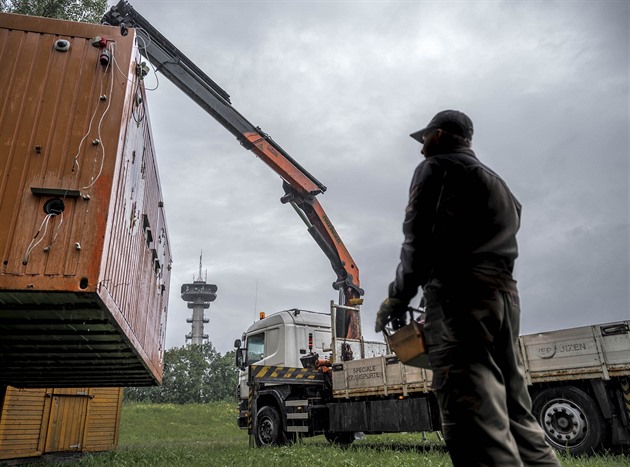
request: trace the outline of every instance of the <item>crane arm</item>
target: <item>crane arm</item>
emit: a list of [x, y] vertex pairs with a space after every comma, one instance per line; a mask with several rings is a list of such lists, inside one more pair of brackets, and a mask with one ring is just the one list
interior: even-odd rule
[[[340, 294], [340, 304], [358, 304], [363, 291], [360, 287], [358, 268], [316, 197], [326, 191], [326, 187], [305, 169], [263, 131], [251, 123], [233, 107], [228, 94], [167, 39], [126, 1], [122, 0], [104, 15], [102, 23], [120, 27], [121, 33], [126, 36], [129, 27], [135, 28], [139, 41], [140, 52], [164, 75], [237, 138], [241, 145], [252, 152], [282, 178], [285, 194], [280, 201], [290, 203], [305, 223], [309, 232], [329, 259], [338, 279], [332, 285]], [[349, 313], [337, 315], [336, 335], [356, 339], [361, 338], [357, 317]]]

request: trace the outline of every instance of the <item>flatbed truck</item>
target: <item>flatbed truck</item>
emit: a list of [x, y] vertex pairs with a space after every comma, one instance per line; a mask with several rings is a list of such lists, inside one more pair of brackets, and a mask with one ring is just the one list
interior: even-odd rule
[[[239, 401], [238, 426], [247, 430], [255, 446], [278, 445], [294, 441], [297, 436], [306, 437], [324, 435], [333, 443], [352, 444], [356, 433], [371, 434], [405, 432], [440, 432], [440, 420], [437, 402], [431, 390], [431, 370], [401, 364], [385, 343], [360, 341], [349, 343], [357, 358], [343, 362], [339, 357], [342, 347], [349, 344], [348, 339], [336, 338], [333, 331], [334, 315], [345, 307], [331, 303], [330, 313], [324, 314], [292, 310], [275, 313], [256, 322], [235, 342], [238, 365], [241, 371], [238, 391]], [[630, 320], [524, 335], [519, 338], [519, 349], [533, 403], [533, 411], [544, 430], [548, 442], [557, 450], [577, 455], [630, 444]], [[314, 357], [305, 365], [300, 363], [309, 355]], [[252, 341], [256, 343], [256, 353], [252, 353]], [[276, 345], [280, 340], [291, 345]]]

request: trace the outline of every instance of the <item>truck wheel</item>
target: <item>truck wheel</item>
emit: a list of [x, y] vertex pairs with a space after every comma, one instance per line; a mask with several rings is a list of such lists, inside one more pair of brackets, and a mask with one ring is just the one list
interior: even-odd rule
[[258, 447], [278, 445], [284, 444], [284, 437], [282, 429], [280, 415], [275, 407], [269, 406], [265, 406], [258, 411], [256, 419], [256, 433], [255, 442]]
[[567, 452], [572, 455], [591, 453], [600, 446], [604, 437], [605, 427], [603, 418], [596, 404], [588, 394], [581, 390], [572, 386], [547, 389], [537, 394], [534, 398], [532, 411], [545, 433], [548, 443], [559, 452]]
[[348, 446], [353, 443], [355, 437], [354, 432], [326, 432], [325, 435], [326, 440], [332, 444], [337, 444], [343, 446]]

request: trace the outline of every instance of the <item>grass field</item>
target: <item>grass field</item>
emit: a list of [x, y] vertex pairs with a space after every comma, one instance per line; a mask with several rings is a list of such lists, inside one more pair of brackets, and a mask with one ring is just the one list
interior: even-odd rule
[[[116, 451], [86, 455], [73, 464], [83, 466], [288, 466], [333, 466], [337, 467], [364, 466], [452, 466], [442, 444], [435, 435], [428, 436], [423, 442], [421, 434], [405, 434], [370, 436], [357, 440], [349, 449], [329, 445], [323, 436], [307, 439], [289, 447], [257, 449], [249, 447], [247, 434], [236, 427], [236, 403], [214, 403], [201, 405], [127, 404], [123, 406], [119, 445]], [[628, 467], [630, 459], [623, 455], [609, 455], [575, 459], [562, 457], [562, 466], [575, 467]]]

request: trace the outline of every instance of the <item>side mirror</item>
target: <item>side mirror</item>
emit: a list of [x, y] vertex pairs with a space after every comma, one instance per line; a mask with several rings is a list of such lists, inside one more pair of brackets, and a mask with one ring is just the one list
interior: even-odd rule
[[236, 339], [234, 342], [234, 348], [238, 349], [239, 348], [240, 348], [242, 343], [240, 339]]
[[235, 364], [237, 368], [242, 369], [245, 367], [244, 362], [244, 354], [243, 349], [239, 348], [236, 349], [235, 354]]

